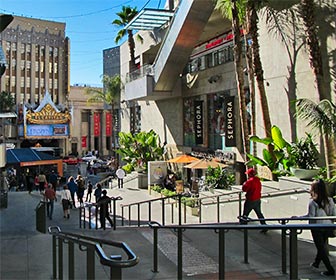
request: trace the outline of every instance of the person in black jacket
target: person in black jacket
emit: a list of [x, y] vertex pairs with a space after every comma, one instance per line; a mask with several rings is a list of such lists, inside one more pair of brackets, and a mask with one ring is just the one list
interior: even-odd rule
[[106, 229], [106, 220], [108, 220], [112, 228], [113, 226], [113, 222], [110, 216], [109, 215], [109, 203], [111, 202], [111, 198], [107, 196], [107, 192], [108, 191], [104, 190], [102, 192], [102, 198], [101, 196], [98, 200], [99, 209], [100, 219], [101, 228]]

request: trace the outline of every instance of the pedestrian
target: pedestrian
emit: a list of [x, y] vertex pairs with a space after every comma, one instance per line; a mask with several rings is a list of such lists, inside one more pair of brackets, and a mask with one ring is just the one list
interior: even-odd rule
[[78, 187], [75, 181], [73, 176], [70, 176], [68, 180], [68, 181], [67, 185], [71, 195], [72, 201], [72, 205], [69, 207], [72, 208], [71, 206], [74, 206], [72, 207], [76, 208], [75, 197], [75, 193], [77, 193], [78, 189]]
[[119, 166], [116, 172], [116, 175], [118, 179], [118, 188], [123, 188], [123, 180], [126, 175], [125, 171], [120, 167], [122, 166]]
[[97, 183], [95, 191], [94, 190], [95, 202], [97, 203], [102, 194], [102, 187], [100, 183]]
[[[243, 192], [246, 192], [246, 199], [244, 204], [243, 215], [243, 219], [247, 219], [251, 211], [254, 210], [254, 211], [259, 219], [265, 219], [264, 216], [261, 211], [261, 193], [262, 187], [260, 179], [256, 176], [256, 172], [253, 168], [249, 168], [245, 173], [248, 177], [248, 179], [243, 183], [242, 188]], [[262, 229], [260, 233], [265, 233], [269, 230], [266, 229]], [[263, 220], [259, 222], [264, 225], [267, 223]]]
[[77, 189], [77, 196], [79, 201], [81, 205], [83, 204], [83, 200], [85, 189], [85, 183], [83, 177], [80, 175], [78, 175], [75, 181], [76, 183], [78, 188]]
[[39, 189], [39, 183], [38, 174], [35, 174], [34, 181], [34, 183], [36, 191], [40, 190]]
[[46, 177], [43, 171], [42, 170], [38, 176], [39, 188], [41, 194], [45, 189], [45, 186], [47, 182]]
[[[328, 197], [326, 186], [323, 180], [319, 179], [312, 182], [310, 191], [311, 197], [308, 206], [308, 214], [300, 217], [317, 217], [336, 216], [335, 205], [332, 198]], [[314, 269], [318, 269], [321, 261], [323, 262], [327, 270], [327, 271], [321, 273], [322, 276], [335, 276], [335, 270], [331, 264], [328, 255], [328, 238], [331, 237], [332, 230], [318, 229], [312, 229], [311, 231], [313, 239], [317, 252], [314, 262], [309, 265]], [[317, 223], [328, 224], [332, 223], [332, 220], [309, 220], [309, 223]]]
[[91, 182], [92, 181], [88, 181], [87, 190], [86, 202], [91, 202], [91, 195], [93, 190], [93, 186]]
[[48, 178], [49, 183], [51, 183], [54, 190], [56, 192], [58, 184], [58, 174], [53, 170], [52, 170], [50, 175], [49, 176], [49, 180]]
[[46, 201], [47, 207], [47, 216], [51, 221], [52, 219], [52, 218], [54, 207], [54, 202], [57, 201], [56, 194], [53, 188], [51, 183], [49, 183], [47, 188], [45, 191], [44, 196]]
[[72, 201], [71, 193], [69, 190], [67, 185], [64, 185], [63, 189], [61, 192], [61, 196], [60, 198], [64, 215], [64, 219], [65, 218], [69, 219], [70, 217], [70, 208]]
[[108, 191], [104, 190], [102, 191], [102, 195], [98, 200], [99, 209], [100, 219], [101, 228], [106, 229], [106, 220], [108, 220], [111, 226], [112, 228], [113, 226], [113, 222], [110, 216], [109, 215], [109, 205], [111, 201], [111, 198], [107, 196], [107, 192]]

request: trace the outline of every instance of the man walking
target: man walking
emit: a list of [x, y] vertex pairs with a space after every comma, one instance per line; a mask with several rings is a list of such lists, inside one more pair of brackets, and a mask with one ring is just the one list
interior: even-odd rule
[[123, 180], [126, 175], [125, 171], [119, 166], [116, 172], [116, 175], [118, 179], [118, 188], [123, 188]]
[[102, 192], [102, 198], [101, 196], [98, 200], [99, 207], [100, 219], [101, 228], [106, 229], [106, 220], [108, 220], [112, 228], [113, 226], [113, 222], [110, 216], [109, 215], [109, 205], [111, 201], [111, 198], [107, 196], [107, 192], [108, 191], [104, 190]]
[[51, 183], [49, 183], [47, 188], [44, 193], [45, 199], [47, 203], [47, 215], [50, 220], [52, 220], [53, 211], [54, 207], [54, 201], [57, 201], [56, 194], [53, 188]]
[[[246, 220], [253, 209], [259, 219], [264, 219], [264, 216], [261, 211], [261, 191], [262, 187], [260, 179], [256, 176], [256, 172], [253, 168], [249, 168], [245, 173], [248, 177], [247, 181], [244, 182], [242, 186], [242, 190], [247, 193], [246, 194], [246, 199], [244, 204], [243, 217]], [[268, 229], [264, 229], [260, 231], [262, 232], [260, 233], [266, 233]], [[266, 224], [265, 220], [261, 220], [260, 223], [262, 224]]]

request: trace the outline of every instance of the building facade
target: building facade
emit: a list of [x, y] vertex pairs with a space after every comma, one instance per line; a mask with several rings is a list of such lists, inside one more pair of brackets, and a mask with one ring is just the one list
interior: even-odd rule
[[[192, 151], [204, 152], [235, 151], [237, 158], [243, 161], [239, 104], [233, 53], [233, 36], [231, 32], [231, 22], [225, 19], [213, 6], [207, 7], [203, 1], [195, 1], [191, 4], [181, 0], [173, 18], [164, 23], [160, 30], [154, 28], [150, 31], [138, 31], [144, 39], [144, 44], [136, 42], [135, 53], [140, 65], [135, 73], [130, 71], [130, 59], [127, 41], [120, 47], [121, 67], [121, 76], [125, 84], [121, 99], [121, 130], [135, 132], [139, 130], [147, 131], [153, 129], [159, 134], [162, 142], [166, 142], [171, 148], [172, 153], [178, 151], [188, 152]], [[308, 98], [314, 101], [318, 101], [313, 75], [309, 62], [309, 56], [301, 35], [296, 38], [289, 38], [298, 44], [287, 45], [270, 31], [261, 10], [259, 24], [260, 53], [263, 65], [266, 89], [272, 124], [281, 128], [285, 139], [292, 142], [311, 131], [302, 120], [295, 119], [291, 107], [294, 100], [300, 98]], [[326, 72], [331, 73], [335, 65], [331, 55], [335, 50], [335, 33], [327, 30], [335, 30], [335, 22], [332, 18], [332, 8], [328, 15], [321, 9], [317, 9], [317, 22], [323, 26], [320, 30], [321, 49]], [[254, 115], [256, 120], [256, 136], [265, 137], [261, 105], [256, 86], [255, 97], [256, 111]], [[246, 74], [244, 84], [248, 115], [251, 116], [251, 85]], [[331, 98], [335, 102], [335, 80], [327, 73], [326, 83], [331, 93]], [[132, 29], [132, 25], [141, 20], [141, 15], [126, 28]], [[282, 30], [283, 34], [289, 36], [293, 30]], [[327, 17], [331, 29], [325, 28]], [[298, 22], [293, 28], [300, 27]], [[298, 34], [296, 29], [294, 34]]]
[[36, 109], [41, 103], [48, 91], [51, 101], [63, 112], [67, 106], [67, 99], [69, 92], [69, 57], [70, 47], [69, 40], [65, 35], [65, 23], [42, 20], [15, 16], [10, 25], [1, 33], [0, 42], [5, 54], [7, 65], [6, 70], [0, 81], [0, 90], [11, 94], [13, 97], [17, 106], [18, 119], [13, 120], [12, 125], [16, 128], [10, 136], [10, 141], [15, 142], [16, 147], [29, 147], [33, 146], [38, 142], [43, 146], [59, 147], [63, 149], [66, 145], [66, 141], [63, 136], [59, 138], [55, 135], [34, 135], [28, 136], [22, 131], [18, 131], [16, 126], [25, 109]]

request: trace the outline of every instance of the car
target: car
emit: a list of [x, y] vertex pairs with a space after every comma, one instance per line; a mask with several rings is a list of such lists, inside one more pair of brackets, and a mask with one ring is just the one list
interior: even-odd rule
[[91, 162], [92, 160], [96, 160], [97, 158], [97, 157], [89, 153], [90, 154], [88, 154], [81, 158], [81, 160], [87, 162]]
[[76, 165], [78, 164], [80, 160], [76, 157], [72, 156], [67, 156], [63, 157], [63, 162], [67, 164], [68, 165]]

